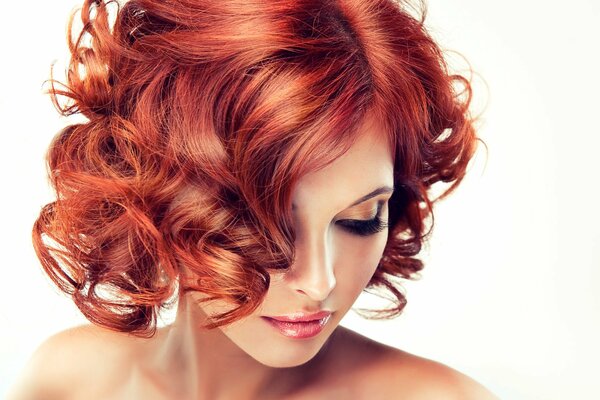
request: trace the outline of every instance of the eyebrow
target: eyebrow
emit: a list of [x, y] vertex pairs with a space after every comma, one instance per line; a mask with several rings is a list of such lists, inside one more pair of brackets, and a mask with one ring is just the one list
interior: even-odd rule
[[364, 202], [378, 195], [385, 193], [390, 193], [394, 191], [395, 190], [391, 187], [387, 186], [382, 186], [365, 195], [358, 199], [347, 208], [349, 208], [355, 206]]
[[[395, 190], [391, 187], [386, 185], [387, 186], [382, 186], [361, 197], [354, 202], [346, 208], [348, 208], [353, 207], [366, 201], [378, 195], [385, 193], [390, 193], [394, 191]], [[296, 208], [296, 204], [292, 204], [292, 209]]]

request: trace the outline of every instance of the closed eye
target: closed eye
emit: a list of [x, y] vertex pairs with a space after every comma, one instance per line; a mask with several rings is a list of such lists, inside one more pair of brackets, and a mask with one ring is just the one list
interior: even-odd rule
[[342, 220], [337, 222], [347, 230], [354, 234], [361, 236], [368, 236], [380, 232], [389, 226], [384, 222], [378, 216], [373, 219], [365, 221], [361, 220]]
[[378, 205], [377, 212], [376, 216], [372, 219], [368, 220], [354, 220], [356, 219], [339, 220], [336, 222], [340, 225], [346, 230], [350, 232], [359, 236], [368, 236], [382, 231], [388, 227], [388, 223], [381, 220], [381, 208], [383, 203], [381, 201]]

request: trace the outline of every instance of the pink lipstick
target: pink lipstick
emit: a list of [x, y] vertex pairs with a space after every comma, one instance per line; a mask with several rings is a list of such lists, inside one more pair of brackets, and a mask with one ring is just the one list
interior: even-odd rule
[[280, 333], [287, 337], [299, 339], [310, 338], [315, 336], [321, 332], [331, 316], [331, 312], [323, 311], [318, 313], [310, 314], [302, 313], [302, 312], [290, 314], [284, 316], [262, 317], [267, 322], [277, 329]]

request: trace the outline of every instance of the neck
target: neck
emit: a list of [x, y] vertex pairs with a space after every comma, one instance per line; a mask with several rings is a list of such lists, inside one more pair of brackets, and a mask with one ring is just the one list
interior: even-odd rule
[[162, 332], [154, 364], [164, 375], [172, 378], [171, 384], [179, 388], [178, 398], [245, 399], [277, 397], [294, 391], [296, 387], [306, 387], [307, 379], [315, 374], [317, 364], [322, 364], [323, 355], [319, 354], [306, 364], [292, 368], [274, 368], [263, 365], [247, 354], [228, 338], [219, 328], [208, 330], [200, 328], [207, 316], [195, 305], [190, 296], [181, 296], [179, 303], [175, 322]]

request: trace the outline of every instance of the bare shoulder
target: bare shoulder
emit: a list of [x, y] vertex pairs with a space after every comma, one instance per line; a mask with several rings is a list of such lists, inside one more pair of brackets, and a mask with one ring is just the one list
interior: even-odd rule
[[82, 396], [81, 390], [92, 390], [101, 381], [103, 385], [119, 377], [118, 371], [111, 366], [123, 366], [131, 357], [136, 342], [128, 336], [92, 325], [82, 325], [56, 333], [45, 340], [36, 350], [30, 359], [9, 397], [10, 400], [49, 399], [76, 399]]
[[402, 393], [407, 398], [414, 399], [483, 400], [497, 400], [498, 398], [482, 385], [466, 375], [444, 364], [400, 350], [391, 348], [385, 356], [373, 371], [377, 375], [383, 377], [387, 383], [381, 386], [383, 393], [391, 398]]
[[343, 334], [346, 349], [353, 348], [354, 357], [362, 359], [360, 373], [357, 375], [355, 393], [361, 393], [360, 398], [378, 399], [401, 398], [414, 400], [427, 399], [454, 400], [498, 400], [498, 398], [482, 385], [466, 375], [446, 365], [375, 341], [350, 330], [344, 329]]

